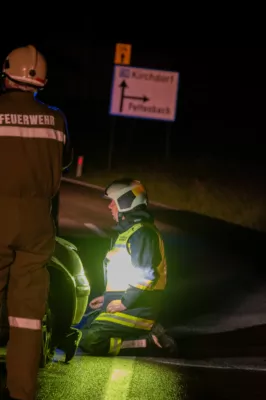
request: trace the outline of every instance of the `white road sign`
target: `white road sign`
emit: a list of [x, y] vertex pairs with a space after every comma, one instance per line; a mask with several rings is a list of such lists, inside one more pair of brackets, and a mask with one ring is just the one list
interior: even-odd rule
[[153, 119], [169, 121], [174, 121], [176, 117], [176, 111], [179, 76], [179, 72], [174, 72], [140, 68], [136, 67], [131, 67], [116, 65], [114, 68], [113, 82], [111, 95], [110, 114], [115, 116], [119, 116], [139, 118]]

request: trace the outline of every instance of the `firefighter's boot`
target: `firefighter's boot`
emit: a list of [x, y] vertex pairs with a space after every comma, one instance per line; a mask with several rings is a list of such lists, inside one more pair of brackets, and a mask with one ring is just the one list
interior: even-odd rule
[[65, 363], [67, 363], [72, 360], [75, 355], [77, 350], [82, 336], [82, 332], [80, 330], [73, 328], [71, 328], [69, 332], [65, 337], [60, 343], [61, 344], [57, 347], [61, 350], [64, 351], [65, 355]]

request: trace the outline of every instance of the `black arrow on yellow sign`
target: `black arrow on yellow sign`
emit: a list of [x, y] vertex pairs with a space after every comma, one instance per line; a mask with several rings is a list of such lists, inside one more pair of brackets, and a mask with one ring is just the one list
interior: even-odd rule
[[149, 98], [144, 95], [142, 96], [126, 96], [125, 93], [125, 89], [129, 87], [128, 86], [125, 80], [124, 80], [120, 83], [119, 87], [121, 88], [120, 107], [120, 112], [122, 112], [123, 111], [124, 99], [128, 99], [137, 100], [144, 102], [150, 101], [149, 100]]

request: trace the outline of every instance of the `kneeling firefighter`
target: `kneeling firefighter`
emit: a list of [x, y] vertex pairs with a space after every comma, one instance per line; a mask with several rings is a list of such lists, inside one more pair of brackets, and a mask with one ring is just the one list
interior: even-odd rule
[[140, 182], [132, 179], [124, 179], [115, 181], [106, 188], [104, 197], [110, 200], [109, 208], [117, 224], [115, 228], [118, 234], [116, 241], [104, 260], [105, 291], [103, 295], [94, 299], [89, 303], [93, 313], [88, 315], [88, 320], [82, 331], [82, 338], [79, 345], [81, 349], [91, 355], [118, 355], [122, 349], [151, 347], [155, 345], [173, 352], [176, 348], [174, 340], [167, 335], [160, 324], [155, 323], [159, 313], [162, 300], [162, 295], [166, 285], [167, 267], [164, 249], [164, 244], [160, 234], [154, 223], [153, 217], [147, 210], [148, 200], [145, 188]]

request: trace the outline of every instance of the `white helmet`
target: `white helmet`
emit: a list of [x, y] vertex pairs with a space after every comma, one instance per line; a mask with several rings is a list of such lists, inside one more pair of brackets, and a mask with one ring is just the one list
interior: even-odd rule
[[47, 81], [46, 77], [47, 73], [47, 66], [46, 61], [42, 54], [38, 52], [34, 46], [30, 45], [18, 48], [12, 51], [5, 59], [2, 71], [3, 75], [11, 80], [25, 85], [28, 84], [32, 86], [39, 87], [44, 87]]
[[105, 190], [105, 198], [113, 200], [116, 204], [119, 212], [121, 213], [131, 211], [137, 207], [141, 205], [148, 206], [148, 199], [146, 190], [143, 184], [139, 181], [131, 179], [125, 179], [117, 180], [113, 181]]

